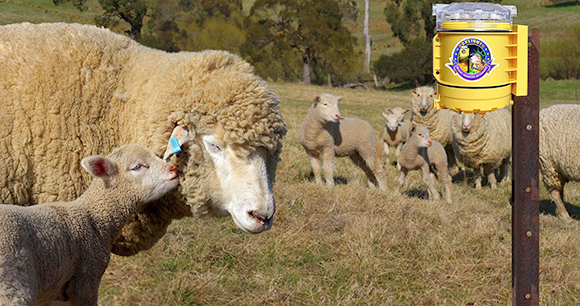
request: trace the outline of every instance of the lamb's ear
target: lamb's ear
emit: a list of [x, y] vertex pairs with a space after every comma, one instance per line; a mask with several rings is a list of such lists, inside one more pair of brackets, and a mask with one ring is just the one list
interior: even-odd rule
[[168, 143], [167, 148], [164, 154], [164, 159], [167, 163], [173, 155], [178, 153], [182, 151], [181, 146], [189, 141], [194, 140], [196, 135], [194, 130], [191, 130], [187, 127], [182, 125], [178, 125], [173, 130]]
[[314, 98], [313, 102], [315, 103], [319, 103], [321, 99], [320, 95], [316, 95]]
[[417, 91], [415, 90], [413, 90], [411, 91], [412, 95], [416, 95], [415, 96], [417, 95]]
[[109, 159], [105, 157], [96, 155], [84, 158], [81, 162], [81, 166], [94, 177], [102, 179], [105, 181], [109, 181], [113, 179], [118, 173], [117, 167], [115, 163]]
[[383, 112], [382, 115], [384, 118], [385, 119], [389, 118], [388, 117], [388, 115], [387, 114]]
[[386, 108], [385, 111], [387, 113], [393, 114], [392, 110], [390, 108]]
[[339, 96], [338, 98], [337, 96], [337, 103], [338, 103], [343, 100], [343, 97]]
[[411, 129], [411, 133], [413, 133], [416, 129], [416, 128], [414, 125]]
[[409, 112], [411, 110], [409, 109], [404, 109], [403, 113], [401, 114], [405, 114]]

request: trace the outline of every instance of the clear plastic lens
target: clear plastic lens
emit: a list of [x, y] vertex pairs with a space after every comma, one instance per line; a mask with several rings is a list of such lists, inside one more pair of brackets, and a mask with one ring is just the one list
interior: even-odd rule
[[507, 23], [512, 24], [512, 18], [517, 15], [517, 10], [515, 6], [511, 5], [503, 5], [492, 3], [484, 3], [462, 2], [463, 3], [439, 4], [433, 4], [433, 15], [436, 16], [437, 26], [438, 31], [442, 30], [442, 23], [449, 22], [470, 22], [483, 25], [486, 23]]

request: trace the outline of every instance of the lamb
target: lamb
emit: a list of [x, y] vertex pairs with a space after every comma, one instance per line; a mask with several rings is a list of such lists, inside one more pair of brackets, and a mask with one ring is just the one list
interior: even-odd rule
[[410, 121], [404, 118], [404, 114], [408, 112], [408, 109], [403, 109], [399, 107], [392, 108], [394, 109], [387, 108], [382, 115], [387, 121], [382, 133], [381, 138], [383, 142], [384, 151], [388, 159], [390, 152], [390, 147], [395, 147], [396, 149], [395, 154], [398, 159], [402, 145], [407, 141], [409, 134]]
[[400, 172], [398, 180], [399, 186], [398, 193], [401, 194], [408, 172], [414, 170], [421, 170], [423, 175], [423, 182], [428, 186], [428, 195], [430, 200], [439, 200], [440, 197], [434, 183], [436, 180], [435, 170], [443, 183], [445, 190], [444, 196], [447, 203], [452, 204], [451, 191], [451, 187], [452, 181], [447, 169], [448, 166], [446, 153], [444, 147], [438, 142], [429, 138], [429, 127], [417, 126], [411, 128], [411, 134], [408, 140], [403, 147], [397, 163], [400, 165]]
[[99, 283], [104, 272], [108, 265], [113, 242], [126, 222], [137, 209], [145, 203], [161, 197], [179, 184], [177, 167], [164, 162], [150, 150], [138, 145], [124, 145], [105, 157], [97, 155], [84, 158], [81, 162], [82, 167], [95, 179], [80, 197], [70, 202], [43, 203], [29, 207], [10, 205], [0, 205], [0, 222], [2, 226], [0, 233], [0, 305], [36, 305], [58, 300], [70, 302], [74, 305], [97, 305]]
[[366, 121], [356, 118], [341, 118], [338, 106], [343, 97], [336, 97], [330, 94], [322, 94], [316, 96], [310, 109], [299, 130], [299, 142], [303, 146], [310, 161], [315, 178], [316, 183], [322, 183], [321, 172], [321, 164], [327, 186], [334, 187], [333, 170], [335, 157], [348, 157], [358, 166], [362, 168], [368, 179], [369, 187], [376, 183], [382, 191], [386, 188], [384, 172], [381, 159], [381, 151], [373, 129]]
[[580, 127], [578, 123], [580, 119], [580, 105], [554, 105], [540, 110], [539, 149], [539, 156], [540, 168], [542, 175], [542, 179], [549, 193], [552, 200], [556, 205], [556, 215], [568, 222], [572, 220], [564, 205], [564, 185], [570, 181], [580, 181], [580, 161], [577, 156], [578, 149], [578, 145], [580, 141]]
[[246, 232], [257, 233], [271, 229], [275, 207], [272, 190], [283, 137], [286, 129], [280, 110], [280, 99], [268, 87], [266, 82], [254, 74], [251, 66], [236, 55], [221, 51], [186, 52], [170, 53], [145, 47], [126, 37], [95, 26], [62, 23], [38, 24], [24, 23], [0, 26], [0, 137], [0, 202], [26, 206], [44, 202], [69, 201], [79, 196], [89, 185], [89, 176], [79, 171], [81, 159], [90, 155], [104, 154], [125, 143], [136, 143], [152, 149], [157, 156], [162, 156], [170, 143], [171, 150], [165, 157], [180, 170], [180, 185], [167, 195], [144, 206], [129, 220], [115, 241], [113, 252], [120, 255], [132, 255], [152, 247], [164, 234], [171, 221], [178, 218], [230, 215], [237, 226]]
[[436, 93], [432, 87], [426, 86], [416, 88], [412, 93], [411, 103], [412, 117], [411, 121], [413, 126], [429, 126], [431, 138], [441, 143], [445, 148], [448, 160], [448, 166], [457, 169], [457, 163], [454, 150], [453, 149], [453, 135], [451, 131], [451, 124], [456, 113], [448, 109], [438, 110], [434, 108], [434, 100]]
[[506, 108], [487, 113], [483, 115], [475, 113], [462, 113], [456, 117], [452, 126], [454, 141], [453, 145], [459, 160], [463, 163], [465, 167], [474, 169], [476, 189], [482, 189], [481, 167], [487, 177], [492, 189], [497, 189], [497, 181], [494, 171], [499, 168], [505, 174], [506, 182], [510, 179], [508, 174], [511, 157], [511, 113]]

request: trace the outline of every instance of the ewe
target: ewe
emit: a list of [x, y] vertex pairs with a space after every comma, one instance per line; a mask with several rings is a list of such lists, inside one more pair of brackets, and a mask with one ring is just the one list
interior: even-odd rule
[[542, 178], [551, 198], [556, 204], [556, 214], [565, 221], [570, 221], [572, 220], [564, 205], [564, 185], [569, 181], [580, 181], [580, 158], [578, 158], [580, 139], [580, 105], [554, 105], [540, 111], [539, 150], [539, 158]]
[[368, 178], [369, 187], [376, 183], [383, 191], [386, 187], [381, 157], [381, 151], [375, 137], [375, 133], [369, 123], [357, 118], [341, 118], [339, 113], [338, 104], [342, 97], [336, 97], [330, 94], [322, 94], [316, 96], [310, 109], [299, 131], [299, 142], [304, 147], [310, 161], [316, 182], [322, 184], [321, 171], [322, 162], [322, 171], [326, 180], [326, 184], [330, 187], [334, 186], [333, 169], [335, 157], [343, 157], [347, 156], [358, 166], [362, 168]]
[[96, 154], [105, 154], [124, 143], [136, 143], [152, 149], [160, 157], [175, 130], [186, 130], [189, 136], [178, 139], [182, 152], [170, 160], [182, 173], [179, 186], [167, 196], [149, 203], [137, 211], [124, 227], [114, 244], [113, 252], [122, 255], [131, 255], [151, 247], [165, 232], [172, 220], [192, 216], [230, 215], [237, 226], [247, 232], [258, 233], [271, 228], [275, 207], [272, 190], [283, 137], [287, 131], [280, 112], [280, 100], [269, 88], [265, 81], [253, 73], [253, 67], [238, 56], [224, 51], [185, 52], [169, 53], [145, 47], [126, 37], [99, 27], [66, 23], [44, 24], [24, 23], [0, 26], [0, 185], [0, 202], [27, 206], [44, 202], [69, 201], [79, 196], [89, 185], [90, 177], [78, 170], [81, 158]]
[[87, 190], [78, 198], [71, 202], [59, 202], [39, 204], [29, 207], [10, 205], [0, 205], [0, 223], [2, 227], [0, 231], [0, 305], [33, 305], [47, 303], [56, 300], [67, 301], [75, 305], [97, 305], [98, 289], [101, 278], [109, 262], [113, 242], [129, 218], [145, 203], [159, 198], [178, 185], [178, 175], [176, 167], [165, 163], [151, 151], [138, 145], [126, 145], [114, 151], [106, 157], [96, 155], [85, 158], [81, 161], [82, 166], [95, 178]]
[[487, 177], [492, 189], [497, 189], [497, 181], [494, 171], [499, 168], [506, 182], [509, 181], [509, 168], [511, 156], [511, 114], [506, 108], [498, 110], [486, 113], [486, 115], [462, 113], [456, 117], [452, 126], [453, 136], [454, 141], [453, 145], [459, 160], [463, 163], [464, 167], [470, 168], [474, 170], [476, 189], [481, 189], [482, 185], [481, 168]]
[[412, 91], [411, 105], [412, 115], [412, 126], [428, 126], [430, 129], [431, 138], [441, 143], [444, 147], [447, 155], [449, 167], [457, 168], [456, 158], [453, 149], [453, 136], [451, 130], [451, 124], [456, 113], [448, 109], [438, 110], [434, 108], [434, 99], [436, 95], [435, 91], [432, 87], [425, 86], [419, 87]]
[[448, 203], [452, 203], [451, 194], [451, 177], [448, 173], [447, 157], [443, 146], [438, 142], [430, 139], [428, 127], [419, 126], [411, 128], [411, 134], [408, 140], [402, 148], [401, 154], [399, 155], [398, 164], [400, 167], [400, 174], [398, 179], [399, 185], [398, 194], [402, 193], [402, 189], [408, 172], [414, 170], [422, 170], [423, 182], [428, 186], [428, 195], [430, 200], [439, 200], [440, 196], [434, 184], [436, 180], [435, 169], [443, 182], [445, 190], [445, 198]]
[[[408, 109], [403, 109], [399, 107], [396, 107], [392, 109], [387, 108], [382, 115], [387, 121], [382, 133], [381, 138], [383, 142], [384, 151], [388, 160], [390, 153], [390, 147], [396, 148], [395, 154], [397, 158], [400, 154], [401, 147], [407, 140], [409, 136], [409, 132], [410, 122], [404, 118], [404, 114], [408, 112]], [[398, 164], [396, 168], [399, 168]]]

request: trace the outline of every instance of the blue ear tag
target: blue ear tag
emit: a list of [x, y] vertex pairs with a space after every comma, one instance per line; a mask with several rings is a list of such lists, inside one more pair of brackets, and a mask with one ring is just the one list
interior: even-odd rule
[[175, 137], [171, 137], [170, 140], [170, 144], [172, 148], [174, 154], [176, 154], [182, 151], [178, 141]]

